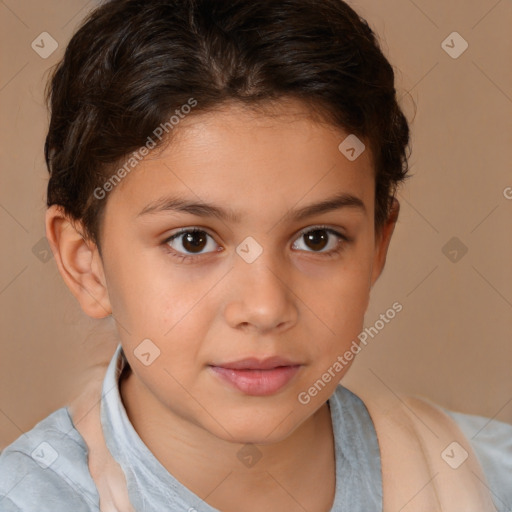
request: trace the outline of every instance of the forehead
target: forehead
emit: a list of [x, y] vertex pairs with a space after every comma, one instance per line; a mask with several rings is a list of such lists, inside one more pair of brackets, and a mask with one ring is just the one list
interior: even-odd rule
[[296, 101], [287, 101], [257, 110], [238, 104], [229, 104], [217, 110], [193, 114], [181, 120], [172, 133], [172, 139], [163, 148], [151, 153], [134, 168], [111, 193], [107, 205], [108, 210], [121, 209], [127, 214], [136, 215], [151, 203], [167, 194], [228, 205], [242, 217], [264, 207], [269, 211], [274, 203], [282, 216], [282, 210], [300, 202], [304, 204], [337, 193], [347, 193], [361, 198], [369, 210], [373, 207], [374, 181], [370, 151], [366, 149], [356, 160], [351, 161], [342, 154], [338, 146], [351, 134], [322, 121], [301, 103]]

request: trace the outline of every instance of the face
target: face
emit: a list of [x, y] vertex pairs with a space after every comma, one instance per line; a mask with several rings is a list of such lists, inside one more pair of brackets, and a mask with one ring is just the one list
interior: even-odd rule
[[[272, 443], [285, 438], [325, 403], [351, 363], [333, 372], [333, 364], [349, 349], [361, 331], [372, 285], [377, 276], [374, 266], [377, 250], [374, 226], [374, 180], [369, 151], [365, 151], [354, 161], [349, 161], [337, 147], [349, 134], [310, 119], [301, 104], [290, 102], [279, 106], [280, 116], [257, 114], [233, 105], [220, 112], [193, 115], [181, 121], [175, 140], [156, 157], [144, 159], [108, 196], [102, 233], [103, 265], [109, 300], [134, 383], [147, 397], [148, 414], [158, 415], [162, 421], [195, 425], [219, 438], [235, 442]], [[315, 394], [307, 392], [331, 367], [331, 379], [323, 379]], [[337, 200], [330, 208], [311, 207]]]

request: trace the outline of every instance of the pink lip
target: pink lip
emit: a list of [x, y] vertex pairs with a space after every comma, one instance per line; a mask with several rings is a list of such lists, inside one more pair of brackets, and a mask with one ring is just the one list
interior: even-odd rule
[[238, 370], [268, 370], [284, 366], [294, 366], [299, 364], [293, 361], [277, 356], [273, 356], [261, 360], [254, 357], [247, 358], [229, 363], [221, 363], [213, 365], [212, 366]]
[[263, 360], [259, 360], [252, 358], [241, 360], [236, 362], [223, 364], [220, 366], [210, 366], [213, 372], [225, 381], [244, 393], [253, 396], [267, 396], [275, 393], [284, 387], [297, 373], [301, 366], [300, 364], [294, 364], [287, 360], [277, 357], [273, 357]]

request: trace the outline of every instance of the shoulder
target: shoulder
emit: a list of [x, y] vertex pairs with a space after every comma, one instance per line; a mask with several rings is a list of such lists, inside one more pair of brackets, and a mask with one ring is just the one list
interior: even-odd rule
[[99, 509], [99, 498], [96, 487], [89, 472], [87, 460], [88, 452], [85, 442], [80, 434], [75, 428], [66, 407], [62, 407], [48, 416], [0, 452], [0, 510], [8, 512], [20, 511], [27, 512], [61, 512], [72, 510], [78, 512], [88, 512]]
[[512, 510], [512, 425], [485, 417], [457, 412], [442, 408], [444, 412], [448, 414], [457, 424], [469, 441], [481, 465], [487, 480], [487, 484], [493, 496], [498, 512]]
[[[444, 434], [438, 439], [443, 439], [452, 434], [456, 434], [455, 427], [466, 438], [467, 448], [472, 448], [486, 480], [483, 484], [488, 488], [491, 497], [498, 512], [512, 512], [512, 425], [483, 417], [450, 411], [424, 397], [384, 393], [379, 389], [369, 388], [364, 390], [359, 389], [355, 391], [369, 409], [373, 423], [376, 418], [380, 421], [380, 428], [385, 427], [386, 439], [395, 437], [399, 448], [402, 441], [397, 427], [403, 424], [408, 427], [411, 419], [420, 430], [432, 431], [430, 427]], [[428, 450], [434, 450], [431, 462], [439, 463], [438, 454], [442, 453], [442, 448], [437, 451], [436, 442], [428, 444]], [[420, 439], [434, 439], [431, 437], [422, 435]], [[443, 471], [447, 469], [441, 464]], [[415, 427], [413, 431], [420, 432]], [[407, 427], [403, 433], [407, 434]]]

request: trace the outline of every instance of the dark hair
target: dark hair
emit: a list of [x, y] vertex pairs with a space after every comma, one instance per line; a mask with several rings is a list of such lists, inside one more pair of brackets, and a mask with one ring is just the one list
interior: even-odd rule
[[[399, 183], [405, 180], [408, 169], [409, 126], [396, 98], [394, 70], [381, 51], [375, 35], [365, 20], [341, 0], [111, 0], [90, 13], [70, 41], [63, 56], [47, 82], [46, 100], [51, 111], [51, 119], [45, 145], [45, 157], [50, 176], [47, 192], [47, 205], [59, 204], [71, 218], [83, 222], [84, 236], [100, 246], [102, 216], [106, 202], [94, 192], [111, 177], [117, 165], [131, 153], [145, 145], [157, 127], [166, 124], [174, 112], [193, 98], [196, 103], [194, 112], [207, 112], [233, 100], [255, 108], [285, 98], [299, 99], [326, 122], [368, 141], [374, 165], [375, 181], [375, 227], [379, 230], [389, 215], [389, 208]], [[168, 136], [153, 142], [159, 148], [172, 132]]]

